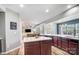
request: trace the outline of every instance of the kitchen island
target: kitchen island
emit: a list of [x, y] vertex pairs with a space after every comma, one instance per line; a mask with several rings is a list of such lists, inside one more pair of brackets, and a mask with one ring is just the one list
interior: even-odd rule
[[48, 37], [45, 37], [41, 36], [39, 37], [35, 38], [37, 37], [25, 37], [24, 40], [24, 54], [27, 55], [51, 55], [51, 46], [52, 38]]

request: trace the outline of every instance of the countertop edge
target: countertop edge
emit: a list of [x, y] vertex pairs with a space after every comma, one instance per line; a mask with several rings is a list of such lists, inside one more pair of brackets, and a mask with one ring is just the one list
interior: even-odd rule
[[51, 35], [47, 34], [49, 35], [46, 34], [44, 35], [40, 35], [43, 36], [47, 36], [51, 37], [55, 36], [65, 38], [76, 40], [79, 40], [79, 38], [74, 37], [69, 35], [62, 35], [56, 34], [52, 35], [54, 34]]

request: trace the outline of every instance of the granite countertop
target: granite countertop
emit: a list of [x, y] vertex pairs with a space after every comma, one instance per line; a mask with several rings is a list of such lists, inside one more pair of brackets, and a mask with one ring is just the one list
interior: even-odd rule
[[66, 35], [54, 34], [46, 34], [43, 36], [52, 36], [50, 37], [55, 36], [66, 38], [67, 38], [75, 40], [79, 40], [79, 37], [75, 37], [71, 35]]
[[41, 36], [37, 38], [35, 37], [24, 37], [24, 42], [31, 42], [40, 41], [47, 40], [51, 40], [53, 39], [49, 37], [45, 37]]

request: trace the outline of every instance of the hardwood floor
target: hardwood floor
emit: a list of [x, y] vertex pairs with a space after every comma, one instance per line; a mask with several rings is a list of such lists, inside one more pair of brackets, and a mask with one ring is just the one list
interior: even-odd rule
[[51, 49], [52, 56], [53, 55], [70, 55], [70, 54], [56, 47], [52, 46]]

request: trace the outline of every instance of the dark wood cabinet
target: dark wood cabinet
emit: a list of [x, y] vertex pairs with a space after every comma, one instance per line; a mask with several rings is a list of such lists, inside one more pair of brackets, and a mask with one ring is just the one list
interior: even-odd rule
[[62, 46], [62, 38], [60, 37], [58, 37], [58, 47], [61, 48]]
[[24, 43], [25, 53], [25, 55], [40, 55], [40, 42], [31, 42], [27, 43]]
[[74, 40], [69, 40], [69, 53], [74, 54], [76, 55], [78, 52], [78, 41]]
[[53, 47], [54, 43], [54, 40], [52, 36], [52, 40], [51, 44]]
[[66, 38], [62, 38], [62, 49], [66, 51], [67, 53], [68, 51], [68, 40]]
[[49, 40], [45, 41], [41, 41], [41, 55], [51, 55], [51, 41]]
[[58, 40], [57, 37], [53, 37], [53, 42], [55, 47], [56, 45], [56, 48], [58, 44]]
[[54, 46], [63, 50], [73, 55], [79, 55], [79, 40], [67, 38], [55, 36], [53, 36], [52, 42], [53, 46]]
[[25, 42], [24, 45], [24, 51], [25, 55], [50, 55], [51, 53], [51, 42], [53, 41], [49, 40], [45, 40], [43, 41], [30, 42]]

